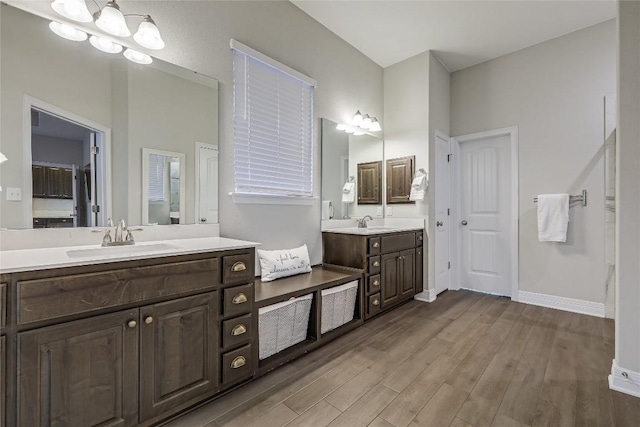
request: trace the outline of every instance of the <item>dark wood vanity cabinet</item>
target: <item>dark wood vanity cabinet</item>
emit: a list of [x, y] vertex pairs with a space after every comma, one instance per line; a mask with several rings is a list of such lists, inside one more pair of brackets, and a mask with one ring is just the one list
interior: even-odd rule
[[324, 263], [356, 268], [364, 270], [365, 280], [365, 319], [370, 318], [399, 304], [404, 301], [411, 299], [422, 287], [423, 261], [422, 253], [423, 237], [423, 230], [366, 235], [349, 234], [329, 231], [323, 232], [323, 257]]
[[[255, 373], [252, 355], [256, 328], [253, 317], [254, 248], [209, 253], [11, 274], [8, 286], [14, 296], [12, 325], [8, 329], [15, 332], [16, 349], [7, 359], [15, 373], [15, 392], [10, 385], [7, 395], [7, 425], [28, 426], [149, 426], [190, 407], [250, 378]], [[222, 329], [229, 330], [230, 337], [221, 337]], [[233, 308], [224, 314], [227, 305]]]

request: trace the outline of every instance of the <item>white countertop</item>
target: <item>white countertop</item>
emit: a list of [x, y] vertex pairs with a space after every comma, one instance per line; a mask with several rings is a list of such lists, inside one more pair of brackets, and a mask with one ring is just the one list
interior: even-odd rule
[[363, 235], [373, 235], [391, 233], [401, 232], [408, 231], [414, 231], [423, 230], [423, 227], [413, 226], [370, 226], [366, 228], [351, 227], [337, 228], [327, 229], [322, 232], [340, 233], [344, 234]]
[[103, 248], [99, 245], [94, 245], [15, 250], [0, 251], [0, 273], [10, 273], [87, 265], [180, 255], [247, 248], [258, 246], [258, 243], [219, 237], [207, 237], [143, 242], [130, 246], [107, 247]]

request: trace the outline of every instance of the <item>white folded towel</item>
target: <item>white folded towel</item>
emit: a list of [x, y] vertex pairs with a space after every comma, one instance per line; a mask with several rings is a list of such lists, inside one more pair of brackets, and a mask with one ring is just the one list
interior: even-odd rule
[[342, 201], [344, 203], [353, 203], [355, 200], [355, 183], [351, 182], [347, 182], [344, 186], [342, 192], [343, 190]]
[[322, 201], [322, 215], [321, 219], [323, 220], [327, 220], [332, 219], [333, 215], [333, 209], [332, 202], [330, 201]]
[[426, 191], [428, 186], [428, 177], [424, 174], [413, 179], [409, 199], [411, 201], [420, 201], [424, 200]]
[[538, 208], [537, 212], [538, 220], [538, 233], [539, 241], [544, 242], [566, 242], [569, 217], [569, 194], [542, 194], [538, 196]]

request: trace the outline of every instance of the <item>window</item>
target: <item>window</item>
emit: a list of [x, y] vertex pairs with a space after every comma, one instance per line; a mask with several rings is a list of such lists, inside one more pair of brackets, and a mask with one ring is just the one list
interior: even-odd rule
[[165, 174], [166, 160], [165, 156], [156, 154], [149, 154], [149, 192], [148, 196], [149, 202], [165, 202]]
[[256, 202], [256, 196], [261, 196], [262, 203], [285, 203], [294, 199], [310, 199], [313, 195], [313, 93], [315, 81], [273, 60], [250, 48], [232, 40], [234, 89], [234, 163], [235, 183], [234, 202], [248, 201]]

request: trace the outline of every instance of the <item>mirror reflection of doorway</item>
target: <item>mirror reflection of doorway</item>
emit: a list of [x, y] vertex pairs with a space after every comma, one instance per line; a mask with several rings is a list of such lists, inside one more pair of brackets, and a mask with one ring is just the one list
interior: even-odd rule
[[32, 179], [32, 215], [34, 228], [86, 227], [102, 225], [101, 207], [99, 202], [104, 185], [101, 181], [103, 174], [97, 172], [102, 164], [101, 158], [100, 141], [104, 140], [103, 133], [56, 114], [31, 106], [31, 157]]

